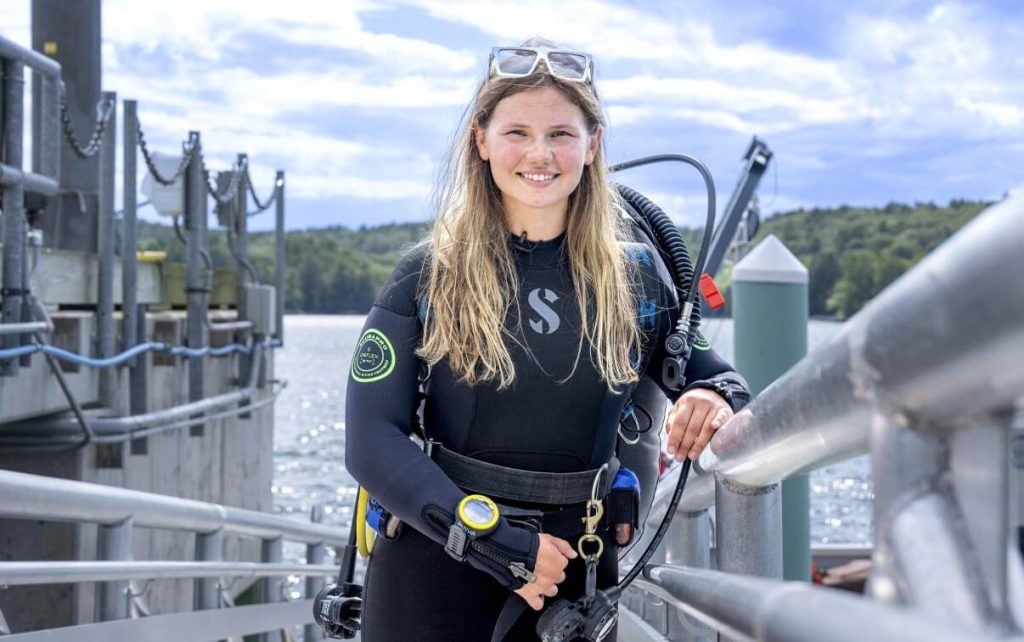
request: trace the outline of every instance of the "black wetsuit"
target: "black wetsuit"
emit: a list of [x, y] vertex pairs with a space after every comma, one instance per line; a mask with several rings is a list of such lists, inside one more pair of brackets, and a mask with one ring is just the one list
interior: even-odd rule
[[[428, 250], [422, 245], [405, 257], [388, 281], [369, 314], [353, 362], [348, 388], [346, 466], [355, 479], [405, 524], [397, 540], [378, 538], [366, 574], [363, 642], [476, 640], [487, 641], [510, 590], [520, 587], [521, 580], [483, 556], [472, 552], [465, 564], [453, 559], [442, 549], [447, 532], [426, 518], [428, 507], [451, 514], [465, 493], [408, 437], [414, 425], [421, 360], [413, 353], [421, 338], [422, 319], [430, 305], [421, 298]], [[519, 306], [513, 305], [505, 326], [520, 340], [508, 343], [517, 376], [511, 388], [499, 391], [496, 384], [467, 385], [458, 381], [444, 361], [434, 365], [427, 382], [423, 415], [426, 434], [455, 452], [495, 464], [534, 471], [573, 472], [598, 468], [615, 454], [618, 423], [630, 394], [612, 394], [591, 361], [586, 342], [576, 364], [581, 324], [562, 238], [538, 243], [509, 239], [521, 279]], [[625, 249], [639, 269], [635, 288], [638, 321], [645, 338], [645, 351], [636, 366], [660, 382], [662, 343], [679, 311], [665, 266], [651, 248], [636, 242]], [[715, 387], [738, 407], [750, 397], [743, 380], [704, 343], [697, 346], [685, 372], [689, 386]], [[537, 535], [503, 521], [488, 540], [509, 558], [534, 567]], [[617, 552], [605, 533], [606, 545], [599, 568], [598, 585], [605, 588], [617, 582]], [[578, 559], [570, 563], [567, 580], [559, 586], [559, 597], [575, 598], [583, 593], [584, 564]], [[536, 612], [528, 611], [507, 639], [535, 640]], [[577, 533], [553, 533], [576, 544]], [[681, 393], [666, 391], [673, 400]]]

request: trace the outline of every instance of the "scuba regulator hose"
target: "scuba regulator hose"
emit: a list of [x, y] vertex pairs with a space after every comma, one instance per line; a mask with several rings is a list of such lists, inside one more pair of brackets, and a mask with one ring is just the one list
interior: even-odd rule
[[[667, 389], [680, 390], [685, 386], [684, 373], [700, 323], [700, 307], [696, 301], [695, 275], [701, 275], [708, 252], [715, 222], [716, 199], [713, 178], [705, 166], [696, 158], [682, 154], [666, 154], [646, 157], [610, 166], [609, 171], [614, 172], [660, 162], [679, 161], [695, 167], [704, 179], [707, 192], [707, 213], [704, 236], [695, 270], [692, 266], [681, 234], [665, 213], [651, 201], [634, 190], [621, 185], [616, 186], [622, 198], [641, 218], [638, 222], [659, 250], [665, 263], [670, 269], [682, 310], [676, 326], [664, 342], [670, 356], [665, 359], [662, 371], [663, 383]], [[565, 642], [579, 637], [590, 642], [600, 642], [611, 632], [618, 620], [617, 601], [625, 590], [645, 568], [666, 534], [682, 496], [691, 467], [691, 460], [685, 459], [675, 490], [661, 523], [644, 552], [630, 571], [612, 588], [573, 601], [558, 599], [550, 606], [537, 622], [537, 632], [543, 642]]]

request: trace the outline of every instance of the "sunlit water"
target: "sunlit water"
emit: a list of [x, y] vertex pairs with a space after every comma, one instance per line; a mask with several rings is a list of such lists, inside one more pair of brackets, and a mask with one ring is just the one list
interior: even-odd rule
[[[285, 349], [277, 351], [277, 375], [290, 383], [276, 404], [276, 421], [273, 488], [275, 510], [306, 521], [315, 505], [323, 506], [325, 524], [346, 527], [350, 521], [357, 486], [344, 467], [345, 429], [345, 394], [349, 362], [363, 322], [364, 316], [286, 316], [285, 321]], [[866, 543], [871, 541], [871, 501], [870, 464], [865, 456], [817, 470], [811, 477], [811, 519], [812, 541], [823, 543]], [[733, 340], [731, 319], [705, 321], [705, 334], [722, 356], [732, 362]], [[840, 324], [827, 321], [810, 321], [808, 337], [812, 349], [838, 329]], [[294, 559], [300, 559], [305, 552], [298, 548], [285, 552]]]

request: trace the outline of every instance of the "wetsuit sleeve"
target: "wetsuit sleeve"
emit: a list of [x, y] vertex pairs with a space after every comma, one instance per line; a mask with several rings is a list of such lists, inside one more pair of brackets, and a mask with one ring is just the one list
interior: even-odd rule
[[[654, 304], [647, 307], [655, 313], [656, 334], [649, 334], [653, 343], [649, 348], [651, 355], [647, 362], [645, 374], [655, 381], [674, 403], [684, 392], [696, 388], [707, 388], [718, 392], [736, 412], [752, 399], [749, 387], [743, 377], [729, 364], [716, 353], [698, 330], [689, 360], [684, 371], [685, 384], [683, 390], [672, 390], [666, 387], [662, 380], [662, 370], [664, 359], [668, 355], [664, 345], [665, 339], [675, 326], [682, 311], [669, 272], [657, 252], [648, 246], [644, 246], [648, 259], [637, 261], [641, 277], [647, 284], [644, 289], [649, 293], [648, 298]], [[644, 305], [641, 300], [639, 320], [644, 328]]]
[[[415, 250], [399, 266], [388, 281], [368, 315], [351, 363], [346, 400], [346, 468], [353, 477], [392, 514], [443, 546], [457, 504], [465, 495], [410, 438], [418, 397], [418, 376], [422, 361], [414, 354], [422, 333], [414, 294], [426, 253]], [[502, 554], [498, 557], [533, 570], [539, 540], [536, 534], [513, 526], [502, 520], [497, 530], [486, 538], [487, 543]], [[473, 549], [467, 558], [471, 565], [490, 574], [509, 589], [517, 589], [524, 583], [506, 567]]]

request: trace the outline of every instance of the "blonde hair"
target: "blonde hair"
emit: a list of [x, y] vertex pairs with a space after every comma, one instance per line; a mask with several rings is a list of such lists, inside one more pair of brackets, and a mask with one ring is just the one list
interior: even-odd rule
[[[581, 109], [592, 136], [604, 122], [594, 84], [565, 82], [546, 73], [542, 63], [537, 72], [525, 78], [490, 77], [481, 84], [468, 110], [439, 183], [437, 211], [432, 233], [432, 257], [425, 289], [429, 310], [424, 321], [423, 340], [416, 353], [431, 366], [445, 358], [456, 377], [468, 384], [495, 381], [500, 389], [510, 387], [516, 376], [507, 341], [522, 344], [517, 328], [507, 329], [505, 322], [512, 305], [519, 305], [519, 283], [511, 248], [501, 194], [475, 144], [474, 126], [485, 129], [496, 106], [506, 97], [519, 93], [553, 86]], [[585, 339], [590, 343], [590, 358], [610, 389], [639, 380], [634, 365], [641, 344], [631, 284], [635, 269], [622, 250], [619, 242], [627, 238], [618, 195], [609, 181], [601, 148], [590, 165], [585, 166], [579, 185], [569, 198], [565, 240], [582, 329], [576, 357], [577, 365]]]

